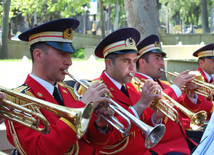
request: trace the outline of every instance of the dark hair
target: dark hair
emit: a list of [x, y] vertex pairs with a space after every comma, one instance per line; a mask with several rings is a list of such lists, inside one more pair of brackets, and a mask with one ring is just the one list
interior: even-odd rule
[[198, 66], [199, 64], [199, 60], [205, 61], [205, 58], [208, 58], [206, 57], [202, 57], [198, 59]]
[[115, 60], [119, 57], [119, 54], [115, 53], [112, 53], [108, 54], [105, 58], [105, 60], [108, 59], [112, 60], [113, 64], [115, 64]]
[[34, 63], [33, 51], [36, 49], [38, 49], [42, 50], [46, 55], [48, 52], [49, 45], [43, 42], [39, 42], [37, 43], [36, 43], [30, 46], [30, 52], [32, 60], [32, 63]]
[[142, 59], [146, 60], [147, 63], [149, 63], [149, 56], [150, 52], [147, 53], [143, 55], [137, 60], [136, 64], [136, 68], [138, 71], [139, 67], [139, 60]]
[[[106, 59], [110, 59], [113, 63], [114, 64], [115, 64], [115, 60], [119, 57], [119, 54], [115, 53], [111, 53], [109, 54], [105, 57], [105, 61]], [[107, 68], [106, 67], [106, 69], [107, 69]]]

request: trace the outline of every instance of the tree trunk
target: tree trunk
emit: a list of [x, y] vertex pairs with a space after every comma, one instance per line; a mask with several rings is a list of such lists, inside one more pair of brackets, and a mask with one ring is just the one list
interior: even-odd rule
[[210, 31], [208, 25], [208, 17], [207, 4], [207, 0], [200, 0], [201, 4], [201, 13], [202, 25], [203, 33], [209, 33]]
[[144, 38], [148, 36], [148, 35], [155, 34], [159, 36], [158, 29], [158, 24], [157, 19], [154, 2], [153, 0], [124, 0], [125, 7], [127, 18], [128, 26], [136, 28], [141, 34], [141, 38]]
[[9, 58], [8, 51], [8, 45], [9, 29], [9, 14], [11, 2], [11, 0], [4, 0], [3, 7], [3, 11], [2, 26], [2, 46], [0, 55], [0, 59], [7, 59]]
[[103, 0], [99, 0], [100, 14], [100, 23], [101, 27], [102, 39], [105, 38], [105, 21], [103, 9]]
[[210, 8], [210, 32], [213, 32], [213, 5], [211, 5]]
[[119, 1], [117, 1], [116, 6], [116, 14], [114, 24], [114, 31], [118, 29], [119, 18], [119, 14], [120, 10]]
[[[124, 0], [125, 8], [127, 17], [128, 27], [132, 27], [137, 29], [140, 32], [141, 36], [141, 40], [148, 36], [152, 34], [159, 36], [158, 25], [158, 21], [155, 8], [154, 1], [152, 0]], [[164, 73], [161, 79], [166, 80], [166, 76]]]

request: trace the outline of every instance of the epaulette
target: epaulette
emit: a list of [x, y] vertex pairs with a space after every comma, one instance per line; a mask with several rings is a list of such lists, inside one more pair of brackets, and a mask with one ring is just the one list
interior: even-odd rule
[[71, 86], [66, 84], [65, 82], [61, 81], [62, 82], [58, 82], [60, 86], [61, 86], [67, 89], [73, 98], [77, 101], [78, 101], [78, 98], [74, 92], [73, 86], [72, 88]]
[[[7, 94], [5, 95], [5, 99], [17, 104], [21, 105], [25, 105], [29, 103], [27, 100], [26, 98], [26, 100], [20, 97]], [[16, 88], [12, 89], [14, 91], [20, 93], [25, 94], [29, 96], [33, 96], [34, 98], [34, 95], [29, 91], [30, 87], [28, 85], [24, 84], [22, 84], [22, 85]], [[26, 107], [32, 110], [34, 110], [35, 105], [34, 107], [34, 105], [31, 105]]]
[[[142, 92], [140, 90], [141, 87], [139, 87], [139, 84], [133, 79], [132, 78], [131, 83], [138, 92]], [[137, 78], [137, 77], [136, 76], [136, 78]]]
[[171, 86], [171, 85], [168, 81], [162, 80], [160, 80], [161, 83], [166, 85]]

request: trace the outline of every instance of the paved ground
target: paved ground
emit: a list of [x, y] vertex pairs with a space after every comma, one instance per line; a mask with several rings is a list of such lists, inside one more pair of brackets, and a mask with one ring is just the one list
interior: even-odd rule
[[[32, 64], [32, 63], [28, 61], [12, 62], [1, 62], [0, 60], [0, 86], [2, 86], [8, 88], [14, 88], [22, 84], [23, 84], [24, 81], [27, 75], [27, 74], [31, 72]], [[71, 67], [69, 68], [69, 72], [77, 78], [82, 79], [93, 79], [99, 77], [102, 71], [105, 67], [104, 66], [104, 62], [102, 61], [73, 61], [73, 63]], [[68, 76], [66, 76], [65, 80], [69, 80], [71, 78]]]

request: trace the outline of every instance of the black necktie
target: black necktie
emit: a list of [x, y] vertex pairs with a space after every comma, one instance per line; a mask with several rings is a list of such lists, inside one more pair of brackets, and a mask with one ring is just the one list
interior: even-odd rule
[[212, 77], [209, 82], [212, 83]]
[[60, 105], [64, 105], [64, 104], [59, 95], [59, 93], [56, 87], [54, 87], [54, 90], [53, 95], [55, 99]]
[[128, 93], [124, 85], [122, 85], [121, 90], [127, 97], [129, 97]]

